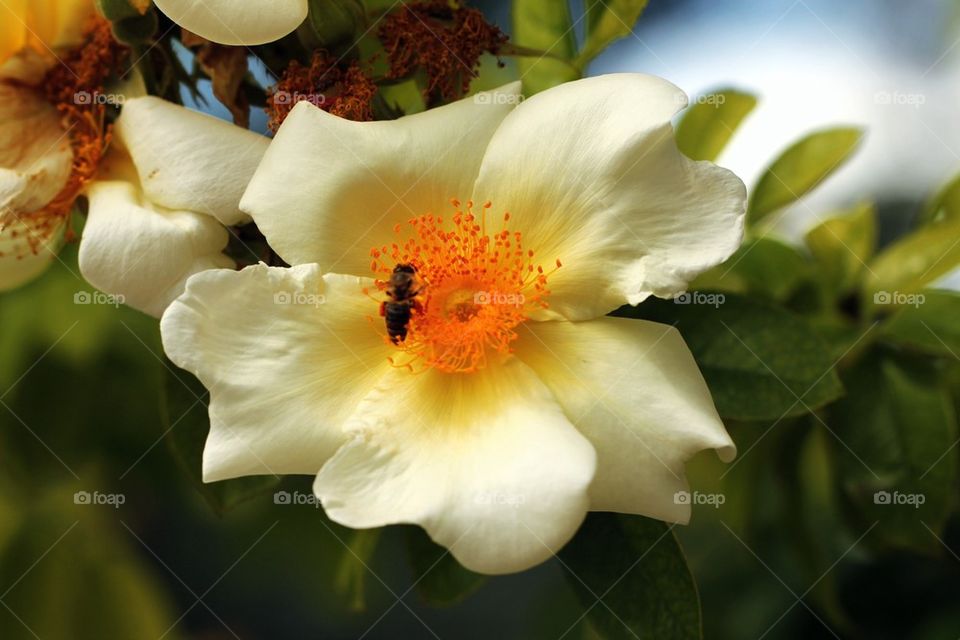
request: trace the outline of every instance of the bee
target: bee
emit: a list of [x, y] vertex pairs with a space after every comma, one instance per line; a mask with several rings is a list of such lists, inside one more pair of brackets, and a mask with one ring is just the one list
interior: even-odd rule
[[381, 302], [380, 315], [385, 318], [385, 323], [389, 339], [395, 344], [399, 344], [404, 341], [407, 335], [410, 321], [413, 312], [421, 313], [423, 309], [416, 297], [423, 292], [415, 267], [409, 264], [397, 264], [393, 270], [386, 291], [389, 300]]

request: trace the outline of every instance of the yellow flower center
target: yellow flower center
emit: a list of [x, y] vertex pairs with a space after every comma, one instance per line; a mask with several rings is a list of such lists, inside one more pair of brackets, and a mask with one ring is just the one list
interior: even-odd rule
[[[406, 239], [371, 250], [372, 271], [386, 278], [377, 281], [378, 290], [389, 293], [390, 277], [397, 265], [411, 265], [415, 270], [416, 282], [410, 290], [416, 296], [407, 302], [411, 310], [405, 338], [396, 342], [386, 337], [386, 342], [404, 354], [391, 360], [395, 365], [407, 367], [411, 370], [433, 368], [449, 373], [467, 373], [483, 368], [492, 356], [512, 353], [511, 343], [518, 337], [516, 329], [533, 311], [548, 307], [547, 273], [533, 262], [534, 252], [524, 247], [521, 232], [507, 229], [510, 213], [504, 213], [501, 229], [489, 234], [486, 226], [486, 213], [492, 207], [489, 202], [483, 205], [479, 220], [473, 212], [473, 203], [450, 200], [455, 211], [447, 226], [442, 217], [425, 214], [408, 221], [412, 232]], [[403, 225], [397, 224], [394, 230], [401, 237]]]

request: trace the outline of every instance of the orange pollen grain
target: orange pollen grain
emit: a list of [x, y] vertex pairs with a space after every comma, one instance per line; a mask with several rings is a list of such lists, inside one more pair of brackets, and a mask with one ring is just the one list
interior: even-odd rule
[[390, 362], [413, 370], [434, 368], [447, 373], [469, 373], [484, 368], [492, 356], [512, 354], [512, 343], [518, 338], [517, 327], [535, 311], [548, 307], [547, 279], [556, 269], [547, 272], [532, 262], [534, 252], [524, 247], [522, 233], [507, 229], [509, 214], [504, 213], [502, 227], [493, 233], [487, 230], [486, 217], [492, 203], [484, 202], [478, 215], [473, 212], [473, 203], [452, 199], [454, 214], [447, 219], [429, 213], [409, 220], [407, 237], [403, 238], [403, 224], [393, 228], [399, 239], [390, 245], [371, 248], [372, 270], [378, 275], [377, 288], [386, 292], [394, 267], [401, 263], [415, 267], [420, 293], [416, 296], [417, 307], [412, 312], [406, 338], [396, 345], [385, 338], [388, 345], [404, 353], [406, 357], [393, 357]]

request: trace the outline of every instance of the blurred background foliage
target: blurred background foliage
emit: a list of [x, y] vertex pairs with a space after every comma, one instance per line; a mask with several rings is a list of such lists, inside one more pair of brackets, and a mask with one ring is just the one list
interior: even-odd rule
[[[206, 431], [206, 390], [163, 358], [156, 322], [121, 306], [91, 304], [93, 291], [79, 276], [72, 243], [46, 276], [0, 300], [0, 638], [681, 638], [960, 638], [960, 524], [957, 517], [960, 387], [960, 298], [952, 291], [960, 256], [960, 189], [956, 110], [955, 32], [951, 2], [822, 1], [706, 2], [695, 0], [517, 0], [476, 5], [512, 36], [501, 65], [485, 57], [474, 90], [522, 77], [527, 94], [588, 74], [621, 69], [659, 73], [693, 93], [692, 106], [678, 117], [677, 143], [688, 156], [734, 167], [750, 186], [749, 228], [743, 247], [728, 262], [701, 276], [680, 301], [652, 300], [616, 313], [677, 325], [692, 350], [741, 453], [731, 465], [702, 454], [689, 466], [691, 487], [715, 503], [695, 504], [691, 526], [672, 527], [642, 518], [594, 514], [559, 557], [521, 575], [487, 578], [467, 572], [414, 526], [356, 533], [330, 522], [311, 498], [310, 478], [257, 478], [201, 485], [198, 461]], [[311, 0], [311, 18], [283, 43], [253, 48], [245, 88], [256, 108], [288, 49], [305, 53], [316, 46], [375, 62], [379, 45], [373, 34], [355, 37], [393, 4], [382, 0]], [[143, 52], [148, 83], [161, 95], [229, 118], [212, 96], [210, 82], [159, 12], [131, 13], [126, 0], [103, 0], [118, 35]], [[380, 116], [424, 109], [421, 76], [382, 88]], [[877, 492], [923, 497], [922, 504], [883, 504]], [[254, 107], [251, 127], [264, 132], [267, 119]], [[856, 34], [872, 27], [880, 44]]]

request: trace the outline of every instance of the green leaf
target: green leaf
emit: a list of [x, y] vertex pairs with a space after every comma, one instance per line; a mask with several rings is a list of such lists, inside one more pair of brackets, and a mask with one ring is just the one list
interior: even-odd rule
[[747, 216], [749, 223], [754, 224], [770, 214], [800, 198], [814, 188], [847, 160], [862, 138], [862, 129], [852, 127], [839, 127], [812, 133], [795, 143], [779, 156], [763, 174], [751, 195]]
[[583, 68], [613, 42], [630, 34], [633, 27], [647, 6], [649, 0], [586, 0], [585, 4], [586, 20], [586, 35], [583, 47], [576, 59], [578, 67]]
[[165, 438], [174, 456], [184, 469], [196, 488], [214, 511], [221, 514], [247, 500], [267, 492], [279, 484], [280, 478], [272, 475], [253, 476], [205, 484], [202, 477], [202, 455], [209, 429], [208, 392], [198, 380], [188, 373], [178, 369], [170, 361], [165, 361], [166, 367], [165, 386], [165, 402], [161, 408], [166, 426]]
[[700, 160], [715, 161], [730, 140], [741, 123], [757, 104], [757, 98], [750, 94], [732, 89], [724, 89], [700, 98], [685, 112], [676, 129], [676, 139], [679, 149], [692, 160]]
[[374, 113], [378, 120], [392, 120], [401, 116], [420, 112], [426, 109], [423, 93], [415, 77], [401, 82], [395, 83], [381, 87], [374, 100]]
[[916, 304], [916, 295], [928, 285], [960, 265], [960, 217], [926, 225], [900, 239], [881, 252], [869, 266], [869, 272], [865, 280], [862, 293], [864, 304], [872, 308], [893, 307]]
[[700, 292], [700, 301], [713, 300], [716, 305], [698, 304], [695, 295], [689, 304], [679, 304], [673, 301], [649, 300], [638, 307], [623, 307], [616, 314], [676, 325], [694, 356], [708, 384], [719, 412], [724, 418], [750, 420], [777, 420], [785, 417], [802, 415], [835, 399], [842, 393], [842, 387], [833, 368], [835, 363], [829, 348], [804, 320], [774, 305], [730, 293], [722, 294], [722, 300]]
[[352, 45], [359, 28], [365, 21], [365, 6], [358, 0], [309, 0], [309, 10], [308, 19], [305, 24], [316, 39], [317, 48], [324, 48], [338, 52], [340, 45]]
[[794, 247], [769, 237], [761, 237], [746, 240], [733, 256], [724, 263], [699, 276], [689, 288], [693, 290], [709, 289], [742, 293], [755, 293], [774, 300], [784, 300], [806, 279], [810, 276], [810, 265], [808, 259]]
[[103, 511], [112, 507], [74, 504], [74, 488], [63, 485], [40, 491], [22, 505], [20, 523], [0, 558], [0, 583], [11, 588], [4, 596], [4, 608], [0, 608], [0, 636], [6, 639], [65, 638], [88, 640], [107, 638], [158, 638], [165, 634], [172, 639], [181, 637], [168, 602], [150, 572], [142, 565], [134, 547], [139, 545], [132, 536], [117, 523], [117, 515]]
[[880, 332], [883, 339], [894, 344], [925, 353], [960, 359], [960, 293], [943, 290], [924, 290], [922, 304], [904, 307], [882, 325]]
[[407, 547], [416, 582], [416, 589], [428, 604], [439, 606], [449, 606], [459, 603], [478, 590], [487, 581], [487, 577], [470, 571], [460, 565], [447, 549], [434, 543], [420, 527], [408, 527], [406, 533]]
[[807, 319], [817, 334], [829, 350], [831, 360], [836, 362], [842, 359], [846, 361], [852, 361], [857, 359], [859, 355], [870, 348], [878, 336], [876, 329], [871, 327], [864, 327], [849, 318], [835, 315], [826, 315]]
[[941, 222], [947, 220], [955, 220], [960, 218], [960, 174], [949, 182], [928, 201], [921, 212], [919, 219], [921, 223]]
[[701, 638], [700, 604], [696, 586], [681, 549], [670, 528], [662, 522], [638, 516], [625, 516], [607, 513], [590, 513], [573, 540], [560, 552], [559, 557], [567, 571], [567, 577], [587, 613], [586, 618], [603, 639], [624, 638], [694, 640]]
[[[577, 47], [574, 29], [567, 0], [514, 0], [512, 8], [513, 30], [513, 40], [518, 45], [540, 50], [566, 60], [573, 60]], [[533, 58], [523, 57], [518, 59], [525, 95], [532, 95], [565, 82], [578, 79], [582, 76], [573, 65], [550, 57]]]
[[877, 233], [875, 208], [872, 203], [864, 203], [843, 214], [826, 219], [807, 233], [805, 237], [806, 244], [818, 266], [821, 284], [830, 295], [837, 297], [850, 291], [854, 290], [875, 250]]
[[939, 544], [922, 523], [936, 530], [942, 526], [954, 505], [957, 482], [957, 459], [950, 451], [957, 438], [957, 419], [949, 393], [937, 378], [937, 371], [921, 362], [914, 362], [875, 350], [843, 376], [849, 394], [829, 410], [827, 422], [836, 436], [835, 443], [844, 489], [868, 521], [879, 521], [878, 534], [893, 544], [933, 550]]

